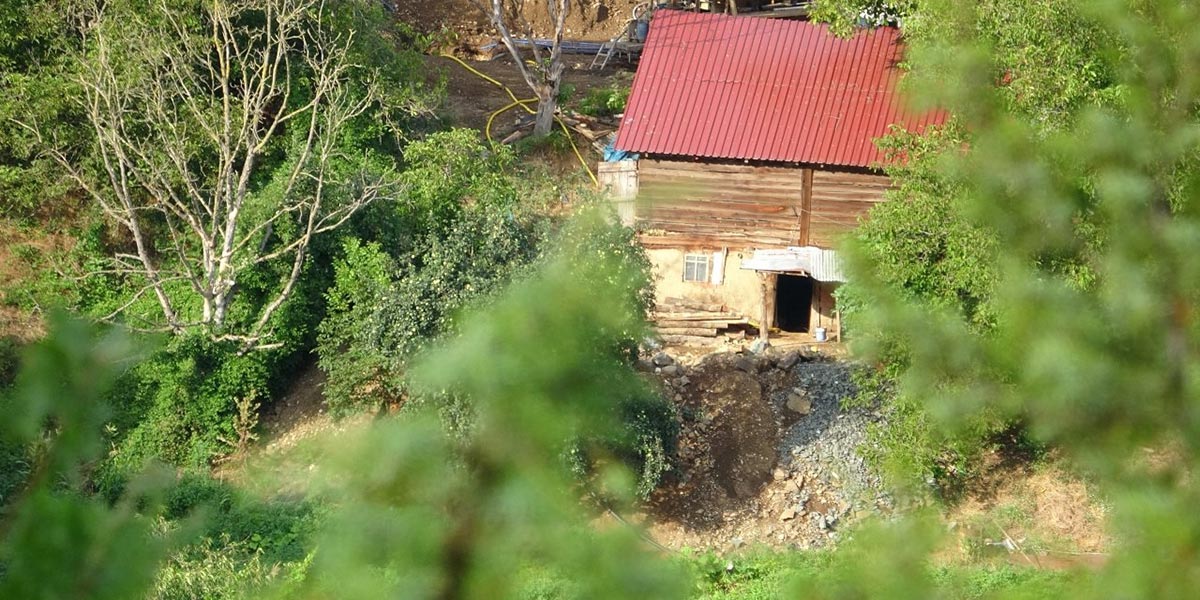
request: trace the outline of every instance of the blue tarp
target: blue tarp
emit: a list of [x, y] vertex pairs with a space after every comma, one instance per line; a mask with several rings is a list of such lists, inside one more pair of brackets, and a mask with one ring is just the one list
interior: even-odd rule
[[603, 154], [603, 160], [607, 162], [615, 162], [623, 160], [635, 160], [638, 158], [638, 154], [629, 152], [624, 150], [615, 149], [614, 143], [610, 142], [604, 149]]

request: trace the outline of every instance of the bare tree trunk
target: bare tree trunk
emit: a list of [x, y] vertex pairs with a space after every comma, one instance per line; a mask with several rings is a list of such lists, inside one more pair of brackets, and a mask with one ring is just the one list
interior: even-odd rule
[[[91, 49], [75, 77], [82, 91], [78, 100], [95, 137], [91, 150], [102, 174], [95, 177], [86, 161], [58, 145], [38, 122], [23, 123], [110, 218], [130, 232], [137, 253], [115, 255], [110, 272], [141, 282], [144, 287], [107, 318], [115, 319], [150, 291], [162, 308], [162, 320], [147, 327], [175, 332], [204, 327], [214, 339], [240, 342], [245, 348], [268, 347], [273, 316], [295, 289], [312, 237], [342, 225], [361, 207], [394, 189], [388, 172], [367, 177], [344, 169], [350, 157], [339, 144], [343, 131], [381, 97], [370, 79], [363, 94], [349, 91], [350, 73], [361, 68], [350, 59], [350, 37], [330, 31], [325, 22], [330, 16], [323, 0], [225, 0], [207, 5], [208, 30], [197, 36], [192, 14], [165, 2], [153, 5], [159, 19], [111, 26], [125, 16], [103, 0], [86, 0], [75, 6], [81, 35]], [[227, 322], [241, 275], [268, 262], [286, 265], [277, 287], [236, 331]], [[269, 174], [276, 180], [269, 202], [255, 197], [249, 182], [263, 176], [261, 159], [285, 138], [290, 138], [286, 165]], [[179, 310], [188, 295], [200, 296], [200, 314], [184, 317]], [[301, 105], [288, 105], [302, 73], [307, 97]], [[145, 223], [163, 224], [153, 236]], [[287, 237], [276, 234], [287, 223]]]
[[549, 56], [545, 56], [542, 50], [535, 44], [529, 44], [534, 59], [527, 65], [513, 32], [518, 32], [529, 42], [534, 36], [533, 28], [524, 15], [525, 0], [473, 0], [476, 6], [487, 15], [513, 59], [522, 77], [539, 100], [535, 120], [534, 136], [548, 135], [552, 129], [557, 108], [557, 99], [565, 66], [562, 59], [562, 43], [565, 30], [565, 22], [571, 7], [571, 0], [536, 0], [539, 4], [543, 3], [554, 29]]
[[554, 123], [555, 114], [557, 107], [557, 94], [553, 93], [548, 89], [544, 89], [542, 93], [539, 93], [539, 100], [535, 120], [533, 135], [538, 137], [548, 135], [552, 130]]

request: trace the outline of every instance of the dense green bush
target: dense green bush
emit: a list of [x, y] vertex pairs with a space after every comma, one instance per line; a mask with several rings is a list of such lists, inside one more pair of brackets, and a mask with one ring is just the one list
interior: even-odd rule
[[403, 393], [403, 372], [407, 359], [433, 339], [451, 329], [454, 313], [474, 299], [491, 294], [533, 259], [540, 228], [539, 219], [528, 213], [519, 201], [517, 177], [511, 167], [514, 156], [502, 147], [490, 148], [480, 141], [476, 132], [455, 129], [412, 144], [405, 150], [406, 170], [403, 175], [410, 189], [408, 202], [393, 209], [401, 211], [396, 229], [405, 235], [370, 243], [347, 238], [334, 265], [333, 284], [327, 294], [328, 314], [319, 327], [317, 350], [320, 365], [329, 378], [324, 390], [331, 411], [339, 415], [399, 400]]
[[302, 574], [303, 563], [285, 565], [271, 564], [245, 545], [229, 539], [206, 540], [189, 546], [172, 554], [163, 562], [147, 595], [147, 600], [238, 600], [252, 596], [255, 591], [289, 577]]
[[945, 313], [968, 324], [978, 334], [985, 336], [997, 318], [990, 301], [995, 291], [997, 251], [994, 232], [970, 222], [957, 200], [963, 184], [944, 176], [938, 166], [944, 151], [955, 151], [963, 145], [966, 133], [954, 121], [943, 127], [930, 128], [920, 136], [898, 131], [880, 143], [887, 153], [896, 160], [887, 169], [897, 186], [887, 193], [887, 201], [875, 206], [847, 242], [852, 270], [860, 274], [835, 293], [849, 333], [858, 345], [871, 347], [879, 368], [857, 372], [860, 394], [851, 403], [880, 409], [887, 418], [871, 426], [868, 443], [863, 448], [866, 458], [892, 476], [893, 483], [911, 489], [931, 487], [942, 494], [961, 488], [973, 475], [983, 450], [991, 446], [993, 435], [1010, 427], [1008, 419], [982, 413], [975, 426], [952, 436], [934, 426], [920, 399], [907, 395], [894, 383], [908, 365], [910, 340], [890, 334], [890, 330], [876, 321], [877, 309], [872, 289], [860, 283], [865, 280], [884, 286], [931, 313]]
[[585, 114], [595, 116], [611, 116], [624, 112], [631, 90], [630, 86], [616, 84], [611, 86], [591, 89], [579, 102], [579, 111]]
[[151, 460], [192, 468], [209, 466], [213, 460], [232, 451], [236, 438], [236, 401], [256, 393], [266, 396], [271, 390], [271, 368], [275, 357], [268, 353], [238, 354], [234, 348], [210, 341], [207, 337], [197, 335], [172, 339], [162, 348], [127, 371], [109, 396], [114, 412], [109, 433], [115, 450], [97, 470], [97, 485], [109, 496], [119, 493], [129, 475], [138, 472]]
[[7, 388], [14, 382], [19, 366], [19, 351], [21, 346], [19, 341], [14, 338], [8, 337], [0, 337], [0, 390]]
[[192, 473], [185, 475], [164, 493], [162, 517], [169, 520], [181, 520], [189, 516], [198, 515], [203, 517], [202, 535], [209, 542], [227, 541], [235, 543], [268, 564], [300, 561], [312, 550], [311, 537], [318, 527], [321, 514], [320, 506], [313, 501], [285, 497], [257, 498], [238, 488], [202, 473]]

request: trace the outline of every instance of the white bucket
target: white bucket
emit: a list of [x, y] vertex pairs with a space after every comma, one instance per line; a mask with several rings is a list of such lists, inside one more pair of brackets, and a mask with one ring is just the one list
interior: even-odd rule
[[822, 327], [817, 327], [814, 331], [814, 337], [817, 342], [827, 342], [827, 330]]

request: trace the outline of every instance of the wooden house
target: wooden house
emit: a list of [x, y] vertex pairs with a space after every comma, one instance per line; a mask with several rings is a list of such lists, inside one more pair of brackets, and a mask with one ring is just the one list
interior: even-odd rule
[[836, 38], [822, 24], [664, 10], [655, 14], [614, 148], [636, 158], [602, 164], [600, 171], [611, 188], [623, 220], [636, 227], [654, 265], [658, 298], [684, 298], [697, 304], [718, 305], [749, 318], [764, 331], [774, 327], [787, 331], [812, 332], [822, 327], [831, 334], [839, 328], [832, 293], [842, 279], [835, 254], [838, 241], [882, 197], [890, 182], [877, 167], [884, 157], [874, 142], [896, 126], [915, 131], [944, 120], [944, 113], [913, 114], [905, 111], [896, 90], [903, 49], [898, 31], [888, 28], [861, 32], [849, 39]]

